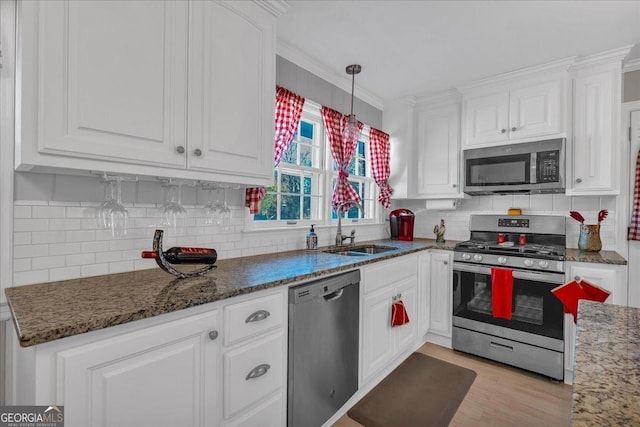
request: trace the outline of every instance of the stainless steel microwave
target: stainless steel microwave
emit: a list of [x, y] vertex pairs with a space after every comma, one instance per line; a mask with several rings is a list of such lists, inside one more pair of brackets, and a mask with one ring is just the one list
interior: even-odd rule
[[463, 155], [464, 161], [464, 192], [471, 195], [506, 194], [511, 193], [528, 194], [551, 193], [564, 193], [565, 153], [565, 138], [554, 139], [484, 148], [465, 150]]

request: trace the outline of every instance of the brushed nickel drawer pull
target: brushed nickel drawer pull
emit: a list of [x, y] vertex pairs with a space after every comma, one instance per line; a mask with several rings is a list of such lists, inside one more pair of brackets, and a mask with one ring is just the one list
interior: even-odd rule
[[263, 320], [270, 316], [270, 312], [269, 312], [265, 310], [259, 310], [249, 315], [245, 321], [245, 323], [249, 323], [256, 322]]
[[266, 374], [270, 368], [270, 364], [260, 364], [251, 370], [247, 376], [246, 376], [245, 380], [248, 380], [258, 378]]

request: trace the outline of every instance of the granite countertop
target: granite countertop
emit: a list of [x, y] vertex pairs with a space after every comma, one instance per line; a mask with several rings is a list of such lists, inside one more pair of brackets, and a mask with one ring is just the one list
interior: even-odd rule
[[566, 248], [565, 261], [607, 264], [616, 265], [627, 265], [627, 261], [620, 255], [614, 251], [587, 252], [572, 248]]
[[265, 289], [280, 286], [350, 269], [399, 256], [434, 248], [452, 250], [457, 241], [447, 241], [444, 245], [436, 244], [434, 239], [417, 239], [411, 242], [392, 240], [383, 240], [372, 242], [358, 242], [358, 245], [373, 243], [398, 247], [397, 251], [357, 257], [325, 253], [320, 248], [316, 251], [302, 250], [222, 260], [218, 260], [216, 269], [203, 276], [184, 279], [178, 279], [159, 268], [9, 288], [5, 291], [21, 346], [26, 347], [62, 338], [179, 310]]
[[572, 411], [573, 426], [623, 426], [640, 425], [640, 309], [629, 307], [580, 300], [578, 310], [577, 334], [575, 360]]

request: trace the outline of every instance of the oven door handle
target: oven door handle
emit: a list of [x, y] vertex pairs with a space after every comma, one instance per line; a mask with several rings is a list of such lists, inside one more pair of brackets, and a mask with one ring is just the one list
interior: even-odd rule
[[[515, 279], [521, 279], [542, 282], [562, 284], [565, 283], [565, 279], [564, 274], [560, 274], [540, 272], [519, 270], [512, 269], [513, 277]], [[460, 263], [453, 263], [453, 270], [489, 275], [491, 275], [491, 268], [477, 265]]]

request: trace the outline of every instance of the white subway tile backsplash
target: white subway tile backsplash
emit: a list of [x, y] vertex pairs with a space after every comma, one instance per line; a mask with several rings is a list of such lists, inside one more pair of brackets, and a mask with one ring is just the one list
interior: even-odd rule
[[111, 240], [109, 243], [109, 250], [112, 251], [118, 251], [129, 250], [134, 248], [134, 240], [128, 239], [124, 239], [120, 240]]
[[94, 241], [90, 242], [81, 242], [81, 249], [82, 253], [93, 252], [100, 252], [109, 251], [109, 241]]
[[15, 259], [13, 262], [13, 271], [15, 272], [19, 272], [32, 270], [31, 263], [31, 259], [29, 258], [24, 258], [20, 259]]
[[66, 258], [66, 266], [74, 266], [87, 265], [94, 264], [96, 260], [95, 253], [81, 253], [83, 254], [67, 255]]
[[49, 230], [48, 226], [49, 220], [45, 219], [29, 219], [15, 218], [14, 221], [14, 232], [31, 231], [47, 231]]
[[65, 266], [65, 256], [59, 255], [54, 256], [38, 257], [32, 258], [32, 269], [36, 270], [45, 269], [59, 268]]
[[65, 218], [65, 206], [33, 206], [31, 210], [31, 218]]
[[102, 275], [109, 273], [109, 268], [108, 264], [94, 264], [92, 265], [87, 265], [81, 266], [81, 277], [88, 277]]
[[85, 230], [81, 231], [66, 231], [66, 242], [79, 242], [92, 241], [96, 240], [96, 231], [90, 230]]
[[13, 279], [13, 285], [16, 286], [39, 283], [48, 282], [49, 280], [49, 270], [30, 270], [32, 271], [14, 272]]
[[29, 258], [49, 255], [49, 245], [14, 245], [14, 249], [13, 253], [14, 259], [25, 258]]
[[57, 281], [68, 280], [81, 277], [81, 270], [79, 266], [75, 266], [71, 267], [55, 268], [49, 270], [49, 281]]
[[24, 245], [31, 244], [31, 237], [32, 233], [30, 232], [15, 232], [14, 235], [14, 240], [13, 244], [16, 245]]
[[81, 219], [72, 218], [72, 219], [63, 218], [61, 219], [49, 219], [49, 230], [79, 230], [81, 227]]
[[134, 262], [132, 261], [120, 261], [122, 262], [117, 262], [109, 263], [109, 273], [111, 274], [125, 272], [134, 270]]
[[120, 251], [115, 251], [111, 252], [100, 252], [95, 254], [97, 262], [101, 263], [105, 263], [118, 262], [122, 260], [122, 252]]
[[60, 255], [65, 255], [78, 253], [82, 253], [82, 248], [81, 243], [59, 243], [57, 244], [53, 244], [49, 245], [49, 250], [51, 254]]
[[23, 219], [27, 218], [31, 218], [31, 206], [23, 206], [17, 205], [15, 206], [14, 207], [14, 219], [23, 218]]
[[35, 244], [52, 243], [59, 243], [65, 241], [65, 231], [38, 231], [31, 233], [31, 243]]

